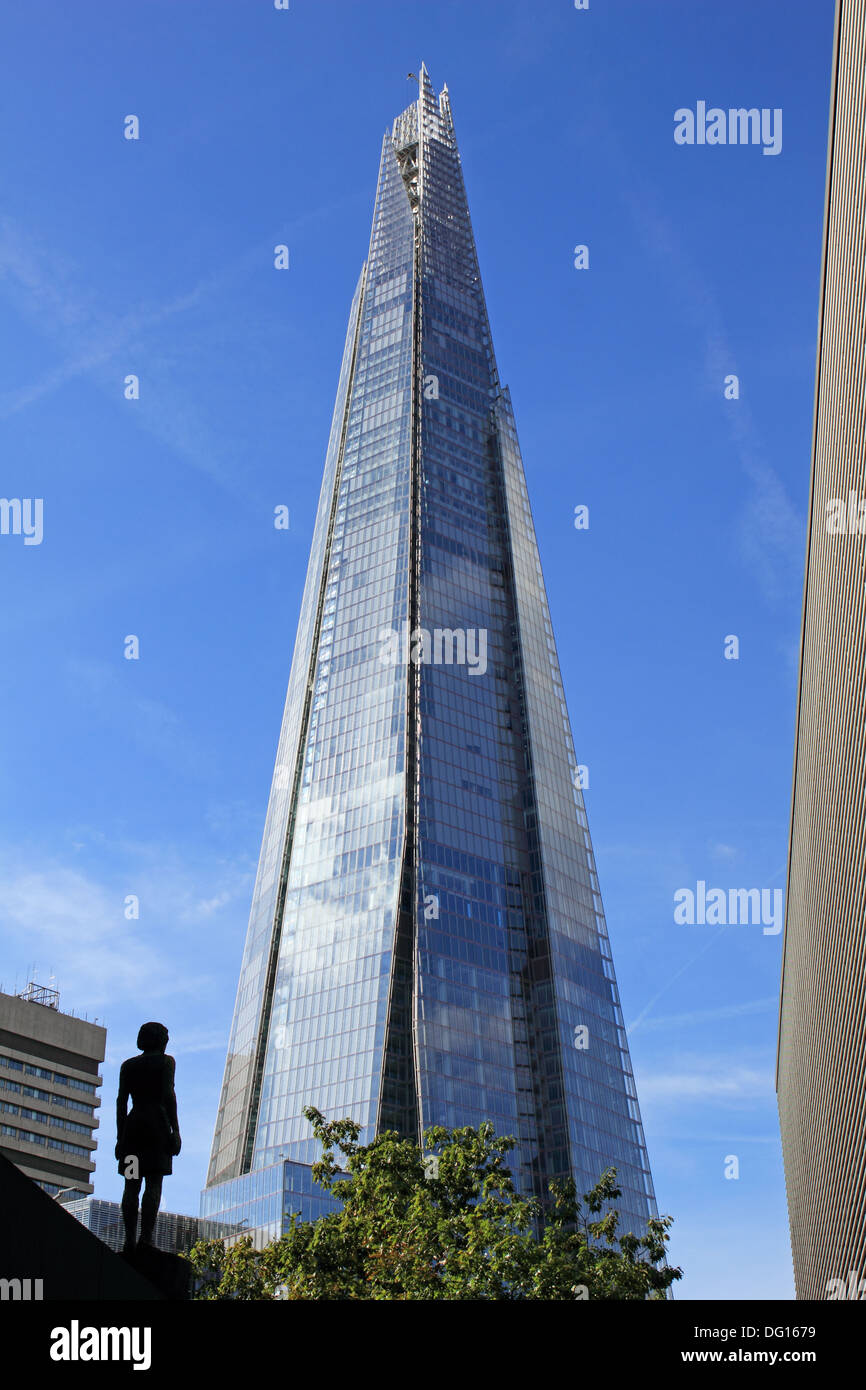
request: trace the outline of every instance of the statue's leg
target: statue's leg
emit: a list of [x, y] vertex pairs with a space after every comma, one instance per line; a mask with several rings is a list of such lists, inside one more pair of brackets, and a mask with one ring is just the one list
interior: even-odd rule
[[145, 1175], [145, 1189], [141, 1205], [141, 1242], [147, 1244], [153, 1244], [153, 1234], [161, 1199], [162, 1181], [162, 1175]]
[[125, 1235], [124, 1251], [129, 1252], [135, 1248], [139, 1206], [139, 1194], [141, 1187], [141, 1179], [126, 1178], [121, 1206]]

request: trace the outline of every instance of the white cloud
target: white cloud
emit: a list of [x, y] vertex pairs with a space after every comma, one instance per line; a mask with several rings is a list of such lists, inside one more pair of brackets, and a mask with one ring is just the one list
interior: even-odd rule
[[734, 847], [720, 842], [710, 845], [710, 854], [715, 859], [729, 860], [735, 858], [739, 851]]
[[724, 1070], [714, 1075], [707, 1070], [665, 1073], [641, 1076], [639, 1092], [643, 1100], [697, 1099], [702, 1100], [763, 1098], [772, 1091], [772, 1076], [767, 1072], [741, 1066]]
[[[8, 991], [22, 986], [31, 972], [43, 984], [52, 973], [61, 992], [61, 1006], [101, 1017], [128, 1004], [151, 1009], [161, 1000], [196, 997], [213, 988], [213, 953], [202, 954], [206, 921], [209, 945], [213, 942], [213, 922], [223, 910], [237, 904], [231, 918], [241, 949], [252, 882], [247, 866], [218, 860], [200, 869], [182, 865], [174, 849], [145, 844], [136, 846], [101, 842], [100, 857], [110, 868], [98, 874], [30, 850], [0, 848], [0, 929], [4, 966], [14, 978], [5, 977], [2, 987]], [[208, 1030], [191, 1041], [192, 1051], [217, 1047], [216, 1035]], [[140, 917], [127, 919], [123, 910], [129, 894], [138, 896]], [[74, 843], [88, 849], [88, 834], [79, 827], [74, 833]]]
[[124, 919], [122, 895], [72, 869], [58, 865], [39, 870], [15, 870], [11, 864], [0, 862], [4, 883], [0, 913], [5, 959], [33, 961], [41, 982], [50, 970], [72, 1003], [98, 1011], [120, 999], [139, 997], [145, 981], [148, 998], [163, 998], [195, 988], [195, 983], [179, 973], [153, 944], [138, 922]]
[[[723, 414], [732, 443], [750, 486], [736, 528], [741, 557], [758, 578], [766, 600], [773, 604], [801, 585], [805, 553], [805, 519], [791, 502], [780, 476], [763, 458], [760, 431], [745, 399], [729, 402]], [[708, 387], [720, 397], [722, 383], [728, 374], [741, 375], [724, 327], [724, 317], [706, 272], [690, 255], [669, 215], [660, 206], [654, 191], [636, 170], [627, 166], [623, 151], [611, 141], [607, 152], [619, 167], [617, 186], [636, 223], [641, 239], [657, 260], [667, 264], [679, 311], [703, 342]]]
[[766, 1103], [774, 1097], [774, 1075], [772, 1057], [763, 1050], [748, 1048], [708, 1054], [680, 1054], [674, 1069], [659, 1071], [642, 1071], [635, 1078], [642, 1107], [662, 1109], [667, 1114], [674, 1110], [693, 1110], [702, 1103], [724, 1108], [749, 1109], [755, 1102]]
[[778, 994], [760, 999], [740, 1002], [708, 1009], [693, 1011], [647, 1019], [641, 1022], [642, 1031], [661, 1030], [696, 1025], [767, 1012], [775, 1012], [779, 1006]]

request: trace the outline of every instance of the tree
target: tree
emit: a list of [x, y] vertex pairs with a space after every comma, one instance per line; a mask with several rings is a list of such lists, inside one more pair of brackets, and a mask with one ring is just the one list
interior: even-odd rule
[[293, 1214], [289, 1231], [259, 1252], [248, 1235], [228, 1246], [220, 1239], [197, 1243], [189, 1255], [201, 1299], [521, 1300], [660, 1299], [683, 1272], [664, 1263], [671, 1217], [651, 1218], [643, 1235], [618, 1234], [619, 1213], [612, 1205], [621, 1195], [613, 1167], [580, 1202], [573, 1179], [551, 1185], [551, 1200], [544, 1204], [517, 1193], [505, 1160], [516, 1140], [495, 1134], [492, 1124], [454, 1129], [433, 1126], [424, 1136], [427, 1158], [414, 1142], [389, 1131], [360, 1146], [360, 1126], [350, 1119], [329, 1122], [313, 1107], [304, 1110], [322, 1147], [322, 1157], [312, 1168], [314, 1180], [342, 1203], [341, 1209], [314, 1222], [302, 1222]]

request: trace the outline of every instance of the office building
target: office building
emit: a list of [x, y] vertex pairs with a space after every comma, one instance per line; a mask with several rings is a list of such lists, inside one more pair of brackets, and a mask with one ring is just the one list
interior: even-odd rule
[[92, 1177], [97, 1139], [100, 1076], [99, 1067], [105, 1056], [106, 1028], [59, 1011], [59, 992], [33, 983], [20, 995], [0, 994], [0, 1152], [52, 1196], [70, 1187], [85, 1195], [93, 1192]]
[[[417, 96], [384, 136], [369, 251], [353, 297], [239, 985], [202, 1213], [279, 1229], [294, 1193], [307, 1196], [299, 1171], [320, 1156], [302, 1107], [359, 1121], [364, 1142], [387, 1128], [416, 1138], [431, 1125], [493, 1125], [517, 1138], [512, 1167], [522, 1191], [545, 1197], [550, 1179], [573, 1174], [582, 1193], [613, 1163], [622, 1187], [623, 1228], [642, 1228], [655, 1209], [650, 1172], [571, 730], [510, 398], [496, 366], [447, 88], [437, 98], [422, 66]], [[351, 138], [340, 149], [342, 166], [357, 162]]]
[[[198, 1241], [242, 1234], [243, 1228], [224, 1223], [210, 1222], [192, 1215], [160, 1211], [157, 1216], [153, 1239], [154, 1244], [160, 1251], [176, 1254], [189, 1251]], [[62, 1197], [58, 1198], [66, 1210], [116, 1253], [122, 1251], [125, 1241], [121, 1203], [90, 1197]]]
[[866, 356], [866, 122], [866, 0], [840, 0], [836, 20], [812, 462], [778, 1048], [777, 1087], [797, 1297], [809, 1300], [839, 1296], [839, 1284], [866, 1290], [866, 796], [866, 470], [864, 451]]

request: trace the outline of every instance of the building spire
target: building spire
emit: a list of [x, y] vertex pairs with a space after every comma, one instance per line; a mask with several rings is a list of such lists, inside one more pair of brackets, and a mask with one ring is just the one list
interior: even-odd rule
[[426, 103], [434, 103], [434, 96], [432, 84], [429, 75], [426, 64], [422, 61], [419, 71], [419, 96]]

